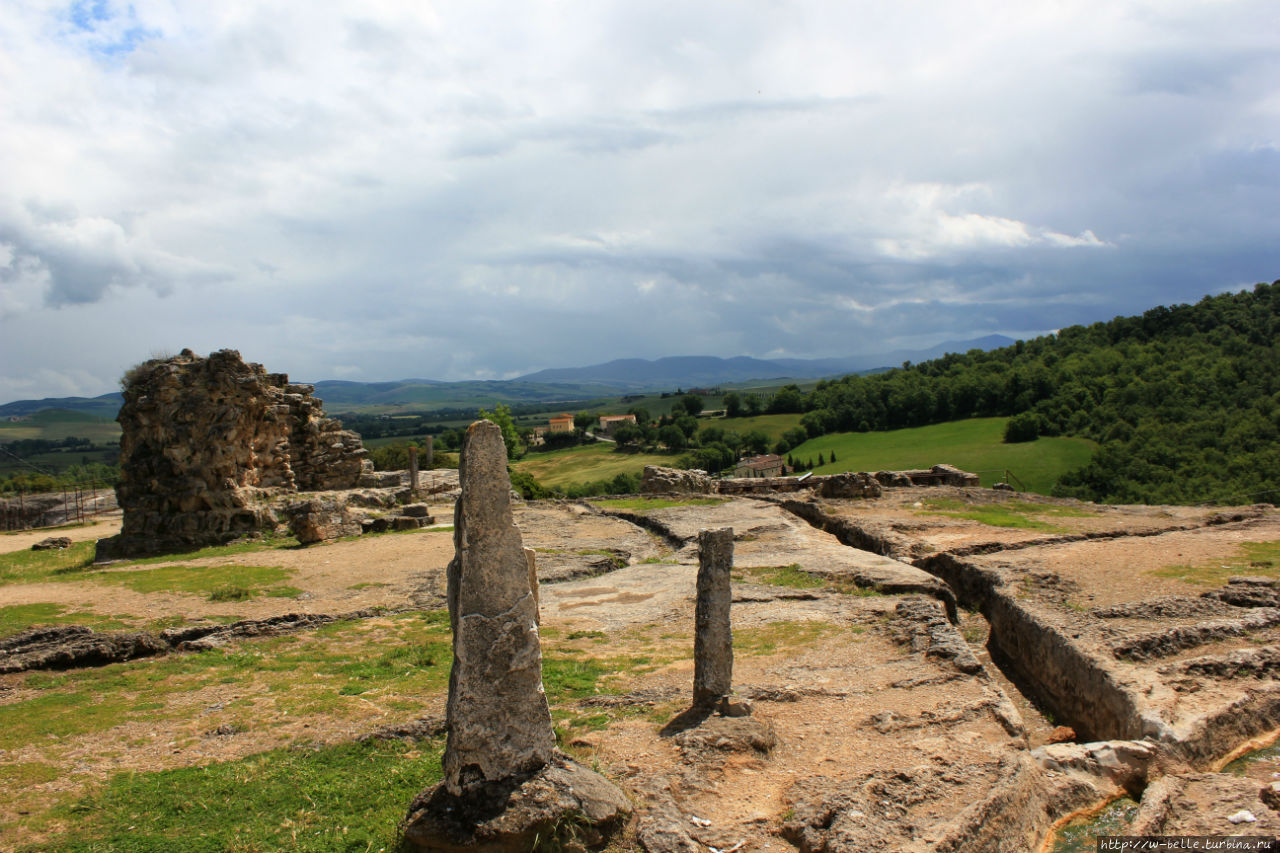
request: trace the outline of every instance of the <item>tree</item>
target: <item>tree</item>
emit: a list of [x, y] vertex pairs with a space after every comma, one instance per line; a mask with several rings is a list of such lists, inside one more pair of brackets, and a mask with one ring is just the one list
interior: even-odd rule
[[836, 452], [832, 449], [830, 457], [830, 462], [834, 464], [837, 460]]
[[761, 400], [757, 394], [748, 394], [744, 399], [745, 414], [748, 416], [755, 416], [760, 414], [762, 410]]
[[614, 439], [618, 445], [628, 445], [638, 442], [642, 439], [643, 435], [642, 429], [636, 425], [628, 423], [624, 423], [614, 430]]
[[817, 463], [818, 467], [823, 467], [826, 463], [824, 454], [820, 452]]
[[628, 410], [628, 413], [635, 416], [637, 424], [642, 426], [647, 425], [651, 422], [650, 412], [645, 408], [637, 406]]
[[574, 415], [574, 422], [575, 428], [584, 432], [596, 424], [598, 419], [597, 415], [585, 412], [581, 412]]
[[769, 403], [768, 410], [769, 414], [788, 413], [798, 413], [803, 411], [805, 396], [795, 384], [789, 384], [778, 391]]
[[702, 398], [695, 394], [690, 393], [684, 395], [679, 402], [688, 414], [695, 417], [704, 410], [704, 402]]
[[769, 448], [769, 436], [760, 430], [749, 430], [743, 437], [743, 446], [751, 453], [759, 454], [766, 453]]
[[743, 412], [743, 401], [741, 396], [736, 392], [730, 392], [723, 397], [723, 404], [725, 408], [725, 417], [730, 418], [736, 418], [741, 416]]
[[687, 441], [685, 434], [679, 427], [670, 424], [660, 428], [658, 432], [658, 440], [671, 450], [680, 450], [686, 447]]
[[522, 455], [523, 449], [515, 423], [508, 406], [499, 402], [491, 413], [482, 409], [477, 412], [479, 419], [487, 419], [499, 426], [504, 442], [508, 459], [517, 459]]
[[1032, 412], [1025, 412], [1011, 418], [1007, 423], [1004, 432], [1003, 439], [1004, 443], [1015, 443], [1032, 441], [1038, 438], [1041, 430], [1040, 416]]
[[683, 415], [675, 420], [675, 425], [685, 436], [687, 440], [692, 440], [694, 436], [698, 431], [699, 426], [696, 418], [691, 415]]

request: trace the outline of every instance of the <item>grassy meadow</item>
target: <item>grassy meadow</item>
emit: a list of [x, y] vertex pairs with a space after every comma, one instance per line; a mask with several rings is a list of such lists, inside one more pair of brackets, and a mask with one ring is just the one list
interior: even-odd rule
[[676, 456], [665, 454], [617, 452], [615, 444], [602, 442], [595, 444], [542, 453], [530, 453], [512, 465], [514, 470], [531, 474], [544, 486], [553, 487], [613, 478], [619, 474], [641, 474], [645, 465], [673, 466]]
[[814, 468], [815, 474], [829, 474], [847, 471], [867, 471], [927, 468], [935, 464], [946, 463], [980, 475], [982, 486], [989, 486], [1002, 479], [1004, 470], [1008, 469], [1032, 492], [1047, 494], [1063, 474], [1087, 464], [1096, 445], [1085, 439], [1063, 437], [1041, 438], [1032, 442], [1005, 444], [1002, 439], [1006, 418], [979, 418], [930, 426], [883, 432], [830, 434], [808, 441], [790, 452], [797, 459], [816, 460], [821, 453], [828, 461], [833, 450], [837, 460]]

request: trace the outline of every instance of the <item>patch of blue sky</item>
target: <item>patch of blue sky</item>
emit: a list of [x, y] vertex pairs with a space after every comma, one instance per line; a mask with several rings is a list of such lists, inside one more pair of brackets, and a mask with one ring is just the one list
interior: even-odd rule
[[97, 24], [111, 20], [113, 16], [106, 0], [75, 0], [70, 7], [68, 15], [70, 21], [77, 28], [83, 31], [94, 32], [97, 28]]
[[72, 27], [65, 35], [91, 54], [100, 58], [109, 60], [118, 59], [134, 51], [142, 42], [162, 36], [160, 31], [143, 27], [138, 20], [135, 8], [131, 5], [120, 7], [107, 0], [74, 0], [65, 12], [65, 19]]

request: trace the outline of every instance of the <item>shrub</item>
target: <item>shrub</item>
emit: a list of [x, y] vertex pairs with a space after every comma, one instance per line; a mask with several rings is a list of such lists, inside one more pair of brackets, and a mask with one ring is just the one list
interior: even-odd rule
[[1032, 412], [1026, 412], [1014, 416], [1006, 423], [1003, 440], [1006, 443], [1016, 443], [1036, 440], [1040, 434], [1042, 425], [1040, 416]]

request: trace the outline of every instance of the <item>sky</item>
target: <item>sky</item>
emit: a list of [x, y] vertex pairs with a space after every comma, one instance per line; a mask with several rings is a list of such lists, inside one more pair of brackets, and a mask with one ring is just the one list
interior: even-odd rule
[[0, 401], [110, 392], [128, 366], [163, 354], [231, 348], [297, 380], [494, 379], [621, 358], [696, 355], [817, 358], [914, 348], [997, 333], [1026, 337], [1280, 279], [1280, 2], [1215, 0], [976, 2], [568, 1], [208, 0], [0, 0]]

